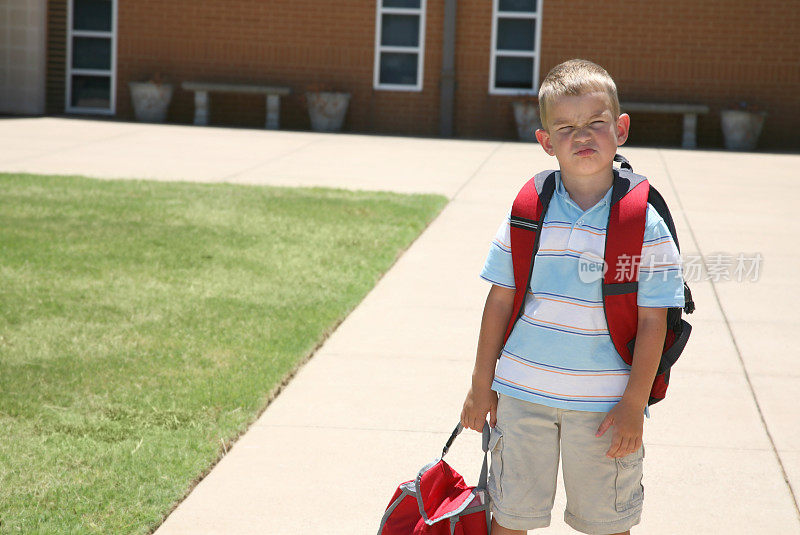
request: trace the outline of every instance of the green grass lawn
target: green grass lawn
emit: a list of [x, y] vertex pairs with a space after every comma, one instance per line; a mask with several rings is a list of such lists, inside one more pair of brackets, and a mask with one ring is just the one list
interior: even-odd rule
[[150, 533], [205, 474], [266, 406], [272, 393], [356, 305], [447, 202], [440, 196], [206, 184], [100, 180], [77, 177], [0, 174], [0, 517], [0, 533]]

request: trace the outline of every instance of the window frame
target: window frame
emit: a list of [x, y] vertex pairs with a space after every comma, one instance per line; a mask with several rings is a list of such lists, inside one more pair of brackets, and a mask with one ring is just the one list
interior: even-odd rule
[[[407, 8], [383, 7], [383, 0], [377, 0], [376, 8], [375, 45], [373, 79], [373, 89], [377, 90], [422, 92], [423, 86], [424, 57], [425, 45], [425, 32], [427, 0], [420, 0], [420, 8]], [[401, 46], [387, 46], [381, 45], [382, 33], [382, 18], [383, 14], [418, 15], [420, 20], [419, 29], [419, 46], [415, 47]], [[394, 84], [380, 83], [380, 70], [381, 52], [417, 53], [417, 81], [416, 85], [404, 84]]]
[[[499, 11], [499, 0], [492, 0], [492, 21], [489, 90], [489, 95], [529, 95], [538, 96], [539, 80], [542, 17], [541, 16], [543, 0], [537, 0], [536, 12], [525, 12]], [[535, 19], [534, 51], [498, 51], [497, 42], [498, 22], [499, 18]], [[497, 56], [502, 57], [533, 57], [533, 69], [532, 90], [508, 88], [496, 88], [496, 74], [495, 69]]]
[[[65, 82], [66, 86], [65, 97], [65, 112], [70, 113], [97, 115], [108, 115], [112, 116], [116, 114], [117, 59], [117, 0], [108, 0], [111, 4], [111, 31], [85, 30], [74, 30], [74, 5], [76, 0], [68, 0], [66, 71]], [[72, 88], [72, 77], [75, 75], [109, 76], [110, 80], [109, 108], [71, 106]], [[91, 69], [73, 68], [73, 40], [76, 37], [110, 38], [111, 62], [110, 69]]]

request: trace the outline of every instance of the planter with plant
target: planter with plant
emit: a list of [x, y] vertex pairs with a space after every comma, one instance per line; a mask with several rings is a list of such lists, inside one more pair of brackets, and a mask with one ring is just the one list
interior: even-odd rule
[[326, 84], [317, 83], [308, 86], [304, 95], [304, 99], [309, 113], [312, 130], [322, 132], [336, 132], [341, 131], [351, 97], [350, 93], [339, 91]]
[[538, 96], [534, 95], [522, 94], [512, 101], [512, 106], [518, 134], [518, 138], [522, 141], [530, 141], [537, 142], [535, 134], [536, 130], [542, 128], [540, 120]]
[[756, 148], [766, 115], [765, 111], [760, 110], [757, 106], [742, 101], [737, 103], [732, 107], [721, 111], [721, 125], [726, 150], [745, 151], [752, 150]]
[[145, 122], [161, 123], [165, 121], [167, 110], [173, 94], [173, 85], [163, 78], [160, 73], [156, 73], [149, 80], [138, 82], [129, 82], [129, 87], [133, 104], [135, 117], [138, 121]]

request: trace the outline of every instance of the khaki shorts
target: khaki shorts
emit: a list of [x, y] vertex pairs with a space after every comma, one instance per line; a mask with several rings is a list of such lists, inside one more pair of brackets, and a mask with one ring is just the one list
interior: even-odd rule
[[488, 491], [491, 498], [491, 512], [502, 527], [515, 530], [527, 530], [549, 526], [555, 497], [560, 450], [563, 463], [563, 477], [567, 499], [564, 521], [579, 532], [591, 534], [609, 534], [623, 532], [640, 522], [644, 492], [642, 483], [644, 447], [624, 457], [614, 459], [604, 456], [612, 441], [613, 426], [599, 439], [594, 434], [607, 413], [557, 409], [499, 394], [497, 423], [490, 437], [491, 467], [488, 483]]

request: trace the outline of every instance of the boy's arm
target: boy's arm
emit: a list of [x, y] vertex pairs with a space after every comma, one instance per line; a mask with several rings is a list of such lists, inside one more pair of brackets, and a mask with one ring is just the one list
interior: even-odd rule
[[491, 388], [497, 361], [503, 346], [503, 340], [513, 309], [515, 290], [493, 284], [487, 297], [483, 313], [478, 343], [475, 365], [472, 376], [472, 385], [467, 395], [461, 415], [461, 422], [464, 427], [482, 431], [487, 413], [490, 413], [490, 425], [494, 427], [496, 419], [497, 395]]
[[666, 319], [668, 308], [638, 307], [638, 326], [629, 381], [621, 400], [606, 416], [597, 431], [597, 437], [602, 436], [610, 426], [614, 426], [612, 444], [606, 453], [607, 457], [621, 457], [638, 450], [642, 443], [644, 410], [647, 406], [654, 379], [659, 365], [666, 334]]

